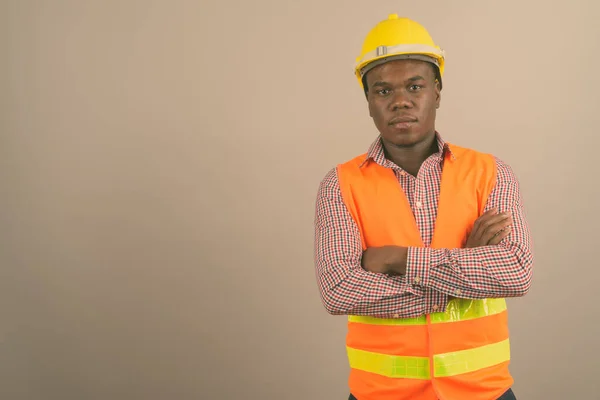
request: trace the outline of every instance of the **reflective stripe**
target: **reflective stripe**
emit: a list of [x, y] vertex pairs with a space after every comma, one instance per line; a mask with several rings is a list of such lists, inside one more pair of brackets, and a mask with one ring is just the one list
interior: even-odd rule
[[377, 59], [367, 64], [360, 69], [360, 73], [361, 77], [365, 75], [368, 71], [374, 68], [379, 65], [383, 64], [390, 61], [404, 59], [412, 59], [419, 60], [435, 64], [439, 69], [440, 65], [437, 59], [429, 56], [417, 54], [391, 54], [391, 55]]
[[[506, 302], [504, 298], [494, 298], [492, 299], [475, 300], [465, 299], [453, 299], [448, 304], [445, 312], [435, 313], [430, 314], [431, 323], [439, 323], [456, 322], [474, 319], [496, 314], [503, 312], [507, 309]], [[348, 318], [349, 322], [377, 325], [426, 325], [426, 316], [412, 318], [384, 319], [366, 316], [356, 316], [350, 315]]]
[[441, 313], [434, 313], [430, 315], [432, 323], [437, 323], [456, 322], [474, 319], [501, 313], [507, 309], [505, 298], [492, 298], [490, 299], [477, 300], [463, 299], [453, 299], [448, 304], [445, 312]]
[[500, 342], [487, 345], [477, 348], [448, 353], [436, 355], [434, 357], [434, 375], [437, 377], [446, 377], [471, 372], [505, 362], [510, 360], [510, 348], [509, 339]]
[[359, 316], [349, 315], [348, 319], [350, 322], [366, 324], [377, 325], [426, 325], [426, 320], [425, 316], [413, 318], [386, 319], [384, 319], [366, 316]]
[[393, 378], [430, 379], [429, 359], [426, 357], [394, 356], [370, 352], [356, 349], [348, 347], [347, 349], [351, 369], [352, 368], [365, 371]]
[[[434, 355], [434, 377], [447, 377], [475, 371], [505, 362], [510, 360], [510, 349], [509, 338], [500, 342], [471, 349]], [[430, 379], [429, 359], [425, 357], [395, 356], [365, 351], [347, 347], [350, 367], [356, 369], [381, 375], [391, 378]]]
[[382, 51], [377, 49], [385, 48], [385, 52], [383, 54], [395, 55], [396, 54], [429, 54], [433, 56], [443, 58], [445, 53], [442, 49], [424, 44], [399, 44], [401, 45], [389, 46], [380, 46], [371, 51], [366, 53], [357, 60], [357, 66], [365, 62], [373, 59], [381, 55]]

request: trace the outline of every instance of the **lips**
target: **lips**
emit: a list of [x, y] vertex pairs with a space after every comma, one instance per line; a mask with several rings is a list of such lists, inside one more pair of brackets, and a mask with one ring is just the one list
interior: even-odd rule
[[418, 120], [414, 117], [410, 116], [400, 116], [393, 118], [389, 123], [389, 125], [394, 125], [399, 124], [416, 122]]

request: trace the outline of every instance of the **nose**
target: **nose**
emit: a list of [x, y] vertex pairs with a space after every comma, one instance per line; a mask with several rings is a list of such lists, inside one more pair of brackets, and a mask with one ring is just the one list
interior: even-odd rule
[[390, 110], [395, 111], [402, 109], [412, 108], [413, 104], [408, 93], [404, 93], [406, 92], [399, 90], [395, 92], [390, 103]]

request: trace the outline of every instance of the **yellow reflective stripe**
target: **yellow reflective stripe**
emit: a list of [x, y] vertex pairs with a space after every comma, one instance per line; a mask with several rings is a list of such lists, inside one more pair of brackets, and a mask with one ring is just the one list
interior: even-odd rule
[[475, 371], [505, 362], [510, 360], [510, 348], [509, 339], [500, 342], [487, 345], [477, 348], [454, 352], [436, 355], [434, 357], [434, 376], [439, 377], [446, 377]]
[[373, 373], [392, 378], [429, 379], [430, 377], [429, 359], [425, 357], [395, 356], [370, 352], [347, 347], [348, 355], [351, 368]]
[[[506, 302], [504, 298], [494, 298], [490, 299], [475, 300], [467, 299], [454, 299], [449, 302], [445, 312], [435, 313], [430, 314], [431, 323], [439, 323], [456, 322], [474, 319], [501, 313], [507, 309]], [[386, 319], [378, 318], [367, 316], [358, 316], [350, 315], [348, 318], [349, 322], [376, 325], [385, 325], [396, 326], [403, 325], [407, 326], [412, 325], [426, 325], [426, 320], [425, 316], [410, 318]]]
[[430, 315], [432, 323], [456, 322], [484, 317], [500, 313], [507, 309], [505, 298], [492, 298], [490, 299], [477, 300], [463, 299], [454, 299], [448, 302], [445, 312], [441, 313], [434, 313]]
[[[348, 357], [351, 368], [382, 375], [391, 378], [430, 379], [429, 359], [425, 357], [399, 356], [376, 353], [347, 347]], [[471, 349], [434, 355], [434, 377], [447, 377], [475, 371], [505, 362], [510, 360], [510, 348], [509, 339], [500, 342]]]
[[351, 315], [347, 318], [351, 322], [367, 324], [376, 325], [426, 325], [426, 320], [425, 316], [412, 318], [386, 319], [372, 317], [366, 316], [358, 316]]

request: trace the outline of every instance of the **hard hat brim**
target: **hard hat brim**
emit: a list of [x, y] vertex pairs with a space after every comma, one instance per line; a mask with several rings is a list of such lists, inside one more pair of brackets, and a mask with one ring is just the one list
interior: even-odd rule
[[408, 59], [420, 60], [434, 64], [438, 69], [440, 76], [440, 81], [444, 71], [445, 56], [443, 50], [437, 47], [420, 44], [404, 44], [395, 46], [380, 46], [373, 50], [366, 53], [358, 59], [355, 65], [355, 74], [361, 86], [363, 86], [363, 78], [367, 72], [377, 66], [393, 60]]
[[440, 69], [440, 64], [438, 60], [432, 57], [424, 55], [418, 54], [401, 54], [397, 55], [394, 55], [387, 57], [380, 58], [367, 64], [359, 70], [359, 74], [361, 78], [369, 71], [374, 68], [384, 63], [396, 60], [401, 60], [410, 59], [422, 61], [431, 63]]
[[400, 59], [418, 59], [433, 63], [443, 71], [444, 54], [443, 50], [439, 48], [420, 44], [410, 45], [403, 44], [396, 46], [380, 46], [373, 50], [365, 54], [361, 58], [357, 60], [356, 67], [356, 76], [360, 79], [371, 69], [380, 64], [390, 61]]

